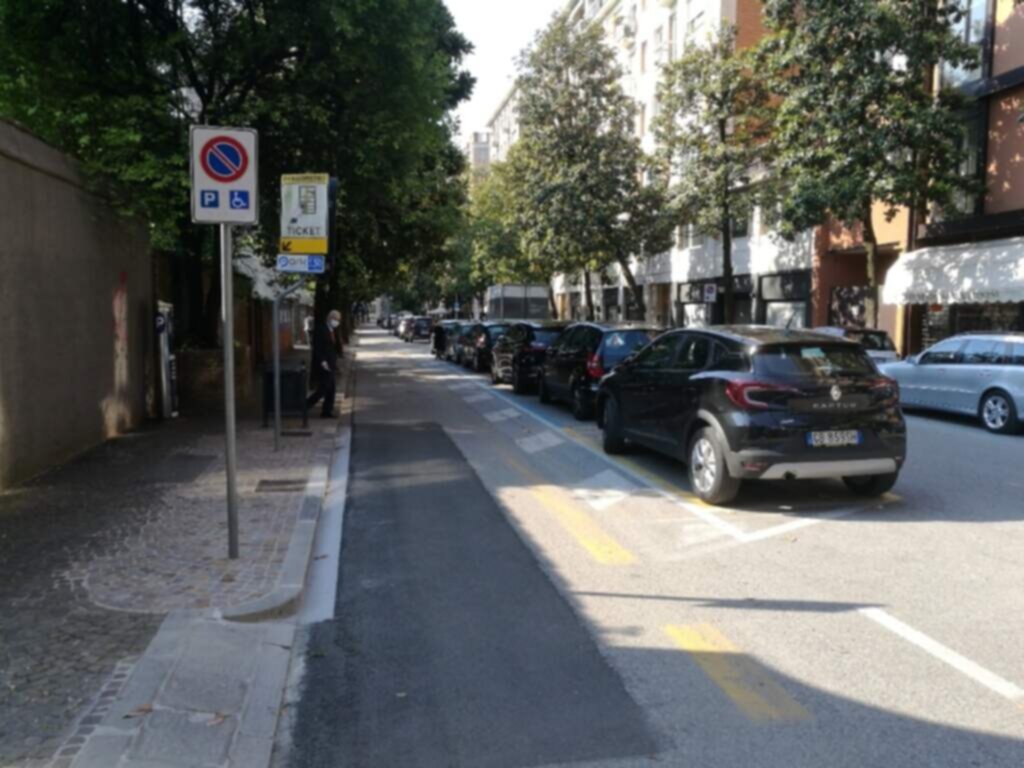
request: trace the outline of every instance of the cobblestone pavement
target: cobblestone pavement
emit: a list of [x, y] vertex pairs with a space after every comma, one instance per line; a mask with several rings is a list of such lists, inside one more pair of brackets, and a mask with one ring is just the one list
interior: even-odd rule
[[[184, 421], [141, 431], [106, 444], [20, 489], [0, 494], [0, 766], [46, 766], [79, 717], [124, 676], [125, 665], [144, 650], [166, 613], [177, 608], [226, 607], [269, 592], [277, 578], [314, 454], [329, 423], [311, 420], [311, 436], [283, 439], [281, 453], [272, 452], [272, 434], [254, 422], [239, 423], [240, 561], [228, 561], [221, 420]], [[257, 488], [262, 480], [277, 481], [272, 492]], [[80, 723], [74, 738], [88, 733], [90, 723]]]

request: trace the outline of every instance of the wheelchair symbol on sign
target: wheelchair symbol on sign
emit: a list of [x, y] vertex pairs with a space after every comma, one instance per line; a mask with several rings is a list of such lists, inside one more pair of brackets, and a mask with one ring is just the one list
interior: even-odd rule
[[240, 210], [246, 210], [250, 208], [249, 191], [230, 191], [229, 202], [231, 209]]

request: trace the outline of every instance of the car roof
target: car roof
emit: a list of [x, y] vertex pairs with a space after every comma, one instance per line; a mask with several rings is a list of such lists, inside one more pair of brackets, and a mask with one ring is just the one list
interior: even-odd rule
[[760, 346], [782, 344], [811, 343], [820, 343], [824, 342], [855, 345], [855, 342], [834, 335], [799, 329], [787, 329], [774, 326], [760, 325], [718, 325], [687, 329], [678, 329], [684, 331], [705, 333], [747, 346]]
[[975, 331], [971, 332], [967, 332], [955, 335], [953, 338], [967, 340], [973, 338], [995, 339], [1006, 341], [1016, 341], [1014, 342], [1024, 341], [1024, 331]]
[[524, 325], [536, 329], [558, 330], [563, 329], [569, 326], [569, 322], [565, 321], [556, 321], [548, 320], [544, 321], [527, 320], [523, 321], [515, 321], [515, 324], [520, 325]]
[[662, 329], [653, 324], [637, 322], [610, 322], [588, 321], [578, 321], [571, 324], [571, 327], [585, 326], [594, 328], [604, 333], [608, 332], [628, 330], [639, 331], [658, 331]]

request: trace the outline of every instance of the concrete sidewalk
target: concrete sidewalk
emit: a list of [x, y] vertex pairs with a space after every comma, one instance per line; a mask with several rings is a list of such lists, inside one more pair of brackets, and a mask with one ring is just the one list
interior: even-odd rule
[[[195, 768], [235, 766], [253, 768], [269, 765], [284, 693], [304, 581], [312, 558], [315, 532], [330, 481], [329, 467], [342, 476], [333, 479], [342, 483], [347, 475], [347, 451], [344, 462], [333, 462], [335, 450], [348, 443], [352, 402], [343, 394], [349, 391], [354, 355], [348, 351], [343, 370], [341, 417], [336, 430], [318, 451], [296, 517], [289, 547], [280, 569], [275, 588], [253, 600], [223, 608], [172, 611], [136, 665], [100, 695], [93, 709], [81, 721], [80, 732], [73, 735], [51, 764], [53, 768]], [[344, 499], [333, 494], [332, 504], [344, 504]]]

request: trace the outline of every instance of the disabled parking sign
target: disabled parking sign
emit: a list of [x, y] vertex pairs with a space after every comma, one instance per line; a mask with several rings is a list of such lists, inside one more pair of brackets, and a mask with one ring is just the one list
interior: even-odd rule
[[250, 129], [192, 126], [190, 132], [192, 199], [192, 220], [196, 223], [227, 224], [256, 224], [258, 220], [258, 168], [257, 159], [258, 137], [256, 131]]

